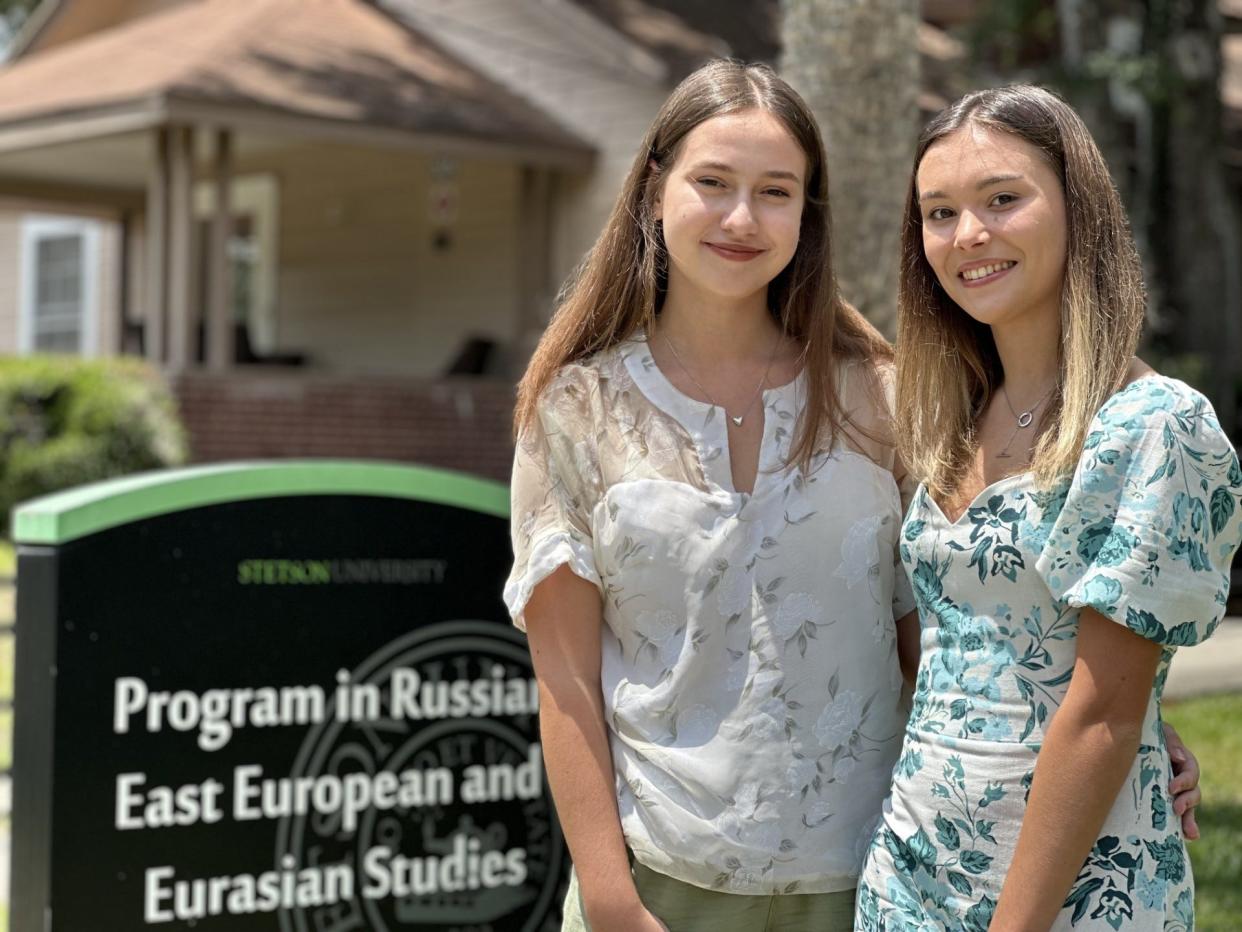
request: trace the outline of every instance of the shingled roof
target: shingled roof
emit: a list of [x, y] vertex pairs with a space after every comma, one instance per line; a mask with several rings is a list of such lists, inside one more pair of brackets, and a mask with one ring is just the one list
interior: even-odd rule
[[589, 157], [590, 147], [547, 115], [445, 51], [434, 42], [360, 0], [196, 0], [24, 58], [0, 70], [0, 134], [40, 123], [141, 108], [153, 113], [179, 103], [217, 106], [241, 113], [282, 115], [342, 126], [354, 125], [558, 151], [579, 158]]

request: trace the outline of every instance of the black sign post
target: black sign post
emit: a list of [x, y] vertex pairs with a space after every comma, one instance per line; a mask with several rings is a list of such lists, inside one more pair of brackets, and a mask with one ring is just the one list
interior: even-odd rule
[[494, 483], [415, 467], [346, 462], [231, 464], [147, 475], [90, 486], [29, 503], [14, 515], [18, 563], [11, 928], [16, 932], [121, 932], [164, 927], [209, 930], [542, 932], [556, 928], [567, 857], [544, 780], [537, 734], [537, 692], [524, 640], [510, 626], [499, 595], [509, 562], [506, 488]]

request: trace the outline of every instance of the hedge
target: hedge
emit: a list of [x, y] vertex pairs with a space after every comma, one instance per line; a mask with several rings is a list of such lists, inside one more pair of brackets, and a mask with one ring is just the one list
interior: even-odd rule
[[8, 515], [16, 503], [65, 488], [143, 470], [178, 465], [187, 459], [186, 438], [170, 392], [156, 372], [141, 361], [130, 359], [84, 360], [76, 357], [0, 357], [0, 530], [8, 529]]

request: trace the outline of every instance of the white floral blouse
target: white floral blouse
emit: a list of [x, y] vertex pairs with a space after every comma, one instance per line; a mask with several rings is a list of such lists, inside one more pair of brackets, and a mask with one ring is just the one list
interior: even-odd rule
[[1115, 393], [1095, 417], [1073, 479], [1041, 491], [1027, 473], [988, 486], [957, 521], [950, 522], [921, 488], [904, 525], [902, 553], [913, 580], [922, 622], [922, 652], [911, 718], [894, 782], [860, 882], [855, 928], [866, 931], [944, 929], [986, 931], [1014, 852], [1040, 745], [1072, 680], [1080, 610], [1088, 607], [1165, 647], [1148, 704], [1138, 756], [1054, 925], [1056, 931], [1185, 932], [1193, 928], [1193, 884], [1180, 826], [1165, 792], [1171, 772], [1160, 723], [1160, 696], [1175, 649], [1208, 638], [1224, 614], [1231, 560], [1242, 536], [1242, 469], [1207, 400], [1183, 382], [1148, 376]]
[[[913, 599], [896, 555], [902, 504], [889, 450], [871, 458], [842, 445], [816, 456], [809, 471], [783, 469], [804, 394], [805, 377], [763, 393], [765, 426], [754, 493], [733, 492], [723, 411], [682, 395], [661, 373], [643, 340], [635, 339], [561, 371], [540, 402], [537, 422], [518, 441], [512, 486], [515, 563], [504, 596], [517, 625], [533, 588], [562, 563], [599, 587], [603, 601], [602, 687], [624, 835], [638, 860], [655, 871], [701, 887], [746, 894], [829, 892], [853, 888], [897, 755], [904, 722], [893, 620], [913, 609]], [[840, 383], [843, 402], [863, 422], [884, 422], [883, 401], [872, 402], [862, 364], [846, 364]]]

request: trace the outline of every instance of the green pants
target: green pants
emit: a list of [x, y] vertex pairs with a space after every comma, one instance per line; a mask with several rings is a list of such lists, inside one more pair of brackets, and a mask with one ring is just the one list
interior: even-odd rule
[[[853, 928], [855, 890], [832, 893], [776, 895], [742, 895], [707, 890], [673, 879], [635, 862], [633, 872], [638, 892], [645, 906], [673, 932], [850, 932]], [[575, 873], [571, 879], [564, 906], [562, 932], [590, 932], [583, 910]]]

